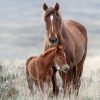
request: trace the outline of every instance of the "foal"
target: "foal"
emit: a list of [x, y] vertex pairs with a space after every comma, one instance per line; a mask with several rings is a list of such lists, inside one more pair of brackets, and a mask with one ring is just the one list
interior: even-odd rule
[[44, 87], [44, 81], [45, 83], [47, 78], [50, 83], [51, 78], [53, 74], [52, 65], [54, 64], [58, 67], [59, 65], [59, 69], [65, 72], [68, 72], [66, 71], [70, 68], [69, 67], [66, 60], [66, 56], [63, 50], [63, 47], [61, 46], [56, 46], [51, 48], [50, 48], [45, 51], [43, 55], [42, 53], [39, 57], [34, 56], [29, 58], [26, 62], [26, 73], [29, 90], [30, 90], [32, 94], [33, 90], [33, 83], [37, 84], [35, 85], [39, 87], [40, 91], [42, 91], [43, 93]]

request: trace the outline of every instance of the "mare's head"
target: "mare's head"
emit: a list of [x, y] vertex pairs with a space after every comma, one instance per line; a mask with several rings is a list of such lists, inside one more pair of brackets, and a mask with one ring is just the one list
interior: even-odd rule
[[54, 60], [54, 64], [55, 64], [57, 69], [60, 70], [65, 71], [63, 72], [67, 72], [69, 70], [69, 66], [66, 59], [66, 55], [64, 51], [64, 48], [61, 46], [56, 46], [56, 54]]
[[58, 37], [60, 33], [61, 29], [61, 24], [62, 20], [61, 16], [59, 12], [59, 5], [57, 2], [54, 7], [48, 7], [46, 3], [44, 3], [43, 6], [44, 14], [44, 18], [46, 26], [47, 33], [48, 41], [50, 45], [57, 45], [58, 41]]

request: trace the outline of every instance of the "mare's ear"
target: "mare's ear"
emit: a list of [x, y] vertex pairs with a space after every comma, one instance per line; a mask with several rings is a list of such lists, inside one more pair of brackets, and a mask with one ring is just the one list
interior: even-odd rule
[[55, 11], [58, 11], [59, 9], [59, 3], [56, 3], [55, 6]]
[[46, 3], [43, 4], [43, 9], [44, 11], [48, 9], [48, 7]]

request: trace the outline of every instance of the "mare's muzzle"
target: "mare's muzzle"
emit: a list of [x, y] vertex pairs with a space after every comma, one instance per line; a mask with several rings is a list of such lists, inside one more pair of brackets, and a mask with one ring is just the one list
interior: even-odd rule
[[58, 43], [58, 39], [56, 38], [49, 38], [49, 41], [51, 45], [56, 45]]

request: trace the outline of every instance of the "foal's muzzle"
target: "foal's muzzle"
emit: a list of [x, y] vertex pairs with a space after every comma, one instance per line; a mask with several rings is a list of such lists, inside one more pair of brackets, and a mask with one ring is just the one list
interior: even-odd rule
[[68, 72], [70, 68], [68, 64], [65, 64], [63, 67], [62, 71], [66, 73]]
[[51, 45], [56, 45], [58, 41], [58, 39], [56, 38], [49, 38], [49, 43], [50, 41]]
[[66, 64], [62, 66], [62, 68], [57, 65], [56, 64], [56, 69], [59, 71], [64, 71], [62, 72], [67, 73], [70, 69], [69, 65], [67, 64]]

